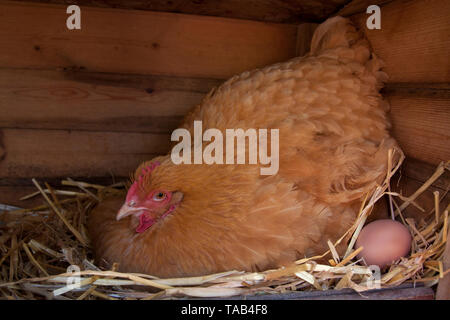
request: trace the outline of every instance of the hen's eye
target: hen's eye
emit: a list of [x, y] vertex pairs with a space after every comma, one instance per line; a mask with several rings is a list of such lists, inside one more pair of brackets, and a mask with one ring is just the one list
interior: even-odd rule
[[153, 199], [155, 201], [161, 201], [165, 199], [166, 198], [166, 194], [163, 192], [158, 192], [154, 194]]

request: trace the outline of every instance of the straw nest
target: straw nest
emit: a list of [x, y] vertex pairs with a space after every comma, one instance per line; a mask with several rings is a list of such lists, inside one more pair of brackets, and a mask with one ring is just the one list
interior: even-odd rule
[[[197, 277], [162, 279], [149, 275], [117, 272], [115, 264], [111, 270], [102, 270], [94, 265], [85, 223], [90, 210], [105, 197], [126, 192], [123, 184], [103, 186], [74, 181], [70, 179], [61, 182], [70, 190], [55, 190], [45, 183], [45, 187], [33, 179], [37, 192], [26, 197], [42, 196], [46, 205], [30, 209], [18, 209], [0, 212], [0, 299], [160, 299], [182, 297], [224, 297], [253, 294], [275, 294], [301, 290], [332, 290], [351, 288], [360, 293], [370, 289], [396, 286], [406, 282], [422, 282], [429, 286], [435, 285], [450, 270], [444, 270], [442, 261], [448, 230], [448, 204], [441, 204], [446, 194], [440, 196], [435, 192], [435, 208], [419, 221], [403, 217], [402, 211], [411, 204], [420, 208], [415, 199], [432, 185], [450, 166], [450, 162], [440, 164], [433, 175], [414, 193], [409, 197], [390, 191], [390, 180], [405, 158], [399, 150], [391, 150], [388, 159], [388, 169], [384, 183], [366, 196], [358, 216], [351, 228], [335, 243], [328, 241], [329, 250], [322, 255], [299, 260], [290, 266], [257, 273], [249, 273], [232, 270], [227, 272]], [[379, 277], [373, 274], [373, 270], [356, 258], [361, 249], [354, 250], [355, 242], [376, 201], [385, 196], [389, 198], [392, 216], [407, 226], [411, 233], [413, 241], [410, 255], [397, 261], [381, 272]], [[350, 237], [344, 256], [337, 255], [335, 246]], [[328, 264], [318, 264], [317, 259], [326, 257]], [[400, 161], [393, 163], [394, 154]]]

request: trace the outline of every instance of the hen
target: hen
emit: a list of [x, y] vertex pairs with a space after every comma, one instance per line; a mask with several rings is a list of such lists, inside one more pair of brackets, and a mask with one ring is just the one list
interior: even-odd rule
[[248, 271], [274, 268], [304, 257], [323, 253], [327, 248], [327, 240], [336, 240], [352, 225], [361, 204], [361, 197], [382, 181], [386, 172], [388, 149], [397, 145], [388, 132], [388, 122], [385, 115], [388, 105], [378, 92], [387, 75], [380, 70], [381, 63], [370, 51], [368, 43], [346, 18], [336, 17], [328, 20], [317, 28], [312, 40], [310, 53], [305, 56], [235, 76], [213, 91], [186, 117], [182, 126], [193, 134], [193, 120], [202, 120], [204, 129], [216, 128], [223, 132], [228, 128], [279, 128], [279, 172], [270, 176], [260, 175], [260, 164], [213, 165], [201, 164], [173, 164], [169, 154], [144, 163], [136, 170], [134, 182], [128, 191], [127, 198], [105, 200], [90, 214], [89, 229], [97, 260], [109, 263], [118, 262], [120, 271], [145, 273], [161, 277], [189, 276], [206, 274], [235, 269]]

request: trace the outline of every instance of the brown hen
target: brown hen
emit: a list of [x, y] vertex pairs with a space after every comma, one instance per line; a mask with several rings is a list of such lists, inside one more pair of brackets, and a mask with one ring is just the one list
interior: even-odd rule
[[226, 128], [279, 128], [279, 172], [273, 176], [260, 175], [260, 165], [174, 164], [168, 155], [144, 163], [136, 170], [135, 179], [126, 198], [106, 200], [90, 213], [89, 229], [97, 259], [109, 263], [118, 262], [120, 271], [146, 273], [161, 277], [189, 276], [206, 274], [235, 269], [248, 271], [274, 268], [304, 257], [323, 253], [327, 248], [327, 240], [336, 240], [347, 230], [354, 220], [361, 204], [361, 197], [375, 188], [383, 179], [386, 172], [388, 149], [397, 145], [388, 132], [388, 122], [385, 115], [388, 105], [378, 92], [387, 75], [380, 70], [381, 62], [370, 51], [368, 43], [349, 21], [339, 16], [328, 20], [318, 27], [312, 39], [311, 52], [305, 56], [235, 76], [213, 91], [186, 117], [182, 127], [188, 129], [193, 137], [193, 120], [203, 121], [203, 129], [216, 128], [224, 133]]

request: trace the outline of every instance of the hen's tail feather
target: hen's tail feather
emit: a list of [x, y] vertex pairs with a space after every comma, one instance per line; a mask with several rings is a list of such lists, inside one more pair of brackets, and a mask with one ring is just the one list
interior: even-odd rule
[[320, 55], [325, 56], [336, 57], [346, 63], [352, 61], [356, 61], [362, 64], [366, 63], [371, 59], [369, 44], [361, 31], [356, 30], [356, 29], [349, 19], [337, 16], [329, 19], [319, 26], [316, 30], [312, 38], [310, 55], [318, 56]]
[[309, 54], [313, 56], [326, 56], [336, 58], [345, 63], [355, 61], [365, 66], [365, 72], [358, 76], [366, 82], [371, 82], [378, 91], [388, 79], [387, 74], [381, 70], [384, 65], [383, 61], [376, 56], [372, 51], [368, 42], [361, 30], [357, 30], [350, 20], [339, 16], [335, 16], [322, 23], [315, 31], [311, 43], [311, 49]]
[[362, 39], [362, 34], [356, 30], [349, 20], [339, 16], [337, 16], [327, 20], [316, 29], [313, 36], [311, 44], [311, 54], [316, 55], [329, 49], [332, 49], [340, 47], [350, 47], [355, 44], [358, 40]]

